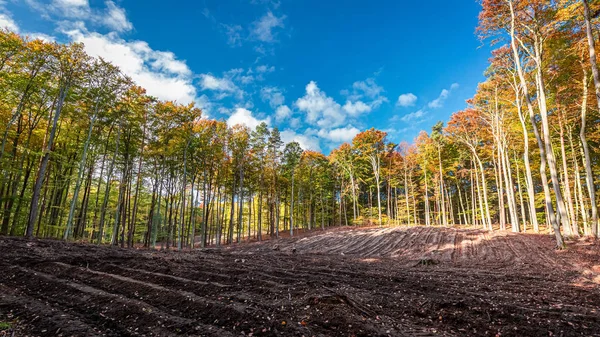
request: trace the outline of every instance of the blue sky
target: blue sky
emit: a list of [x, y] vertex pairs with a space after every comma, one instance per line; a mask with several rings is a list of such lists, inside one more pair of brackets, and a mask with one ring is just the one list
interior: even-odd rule
[[240, 0], [0, 0], [0, 25], [26, 35], [62, 42], [83, 42], [89, 54], [103, 57], [117, 65], [152, 95], [162, 99], [188, 103], [193, 101], [203, 108], [206, 117], [225, 120], [230, 124], [242, 123], [252, 127], [263, 121], [280, 129], [284, 141], [296, 140], [305, 148], [327, 152], [343, 142], [350, 141], [357, 132], [373, 127], [387, 131], [392, 142], [412, 141], [420, 130], [429, 130], [437, 120], [447, 121], [451, 113], [465, 107], [465, 100], [473, 95], [487, 65], [490, 50], [478, 40], [475, 31], [480, 5], [474, 0], [450, 1], [420, 1]]

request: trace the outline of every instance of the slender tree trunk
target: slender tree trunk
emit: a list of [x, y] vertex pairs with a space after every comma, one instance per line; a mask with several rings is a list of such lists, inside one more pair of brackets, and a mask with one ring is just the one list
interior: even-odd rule
[[529, 208], [530, 220], [532, 224], [534, 232], [539, 233], [539, 226], [535, 203], [535, 193], [529, 154], [529, 134], [526, 126], [524, 114], [522, 110], [521, 99], [519, 95], [519, 86], [518, 88], [516, 77], [513, 76], [513, 81], [515, 88], [516, 104], [520, 122], [522, 128], [524, 147], [523, 158], [525, 169], [525, 174]]
[[293, 237], [294, 235], [294, 181], [295, 171], [293, 168], [292, 173], [291, 192], [290, 214], [290, 236]]
[[68, 83], [65, 85], [61, 85], [59, 95], [59, 97], [54, 116], [52, 126], [46, 148], [40, 164], [35, 184], [34, 183], [33, 194], [31, 200], [30, 213], [25, 236], [30, 239], [33, 238], [33, 232], [38, 213], [38, 206], [42, 185], [46, 172], [51, 153], [54, 145], [54, 139], [56, 135], [59, 120], [66, 97], [70, 87]]
[[237, 242], [239, 243], [241, 238], [241, 234], [243, 229], [243, 209], [244, 187], [244, 165], [243, 160], [241, 164], [240, 162], [240, 169], [239, 173], [240, 177], [240, 183], [239, 194], [238, 199], [239, 197], [238, 216], [238, 221]]
[[424, 194], [425, 212], [425, 222], [426, 226], [431, 226], [430, 217], [430, 211], [429, 198], [428, 191], [427, 174], [427, 170], [425, 169], [423, 170], [424, 174], [425, 188]]
[[561, 155], [562, 159], [563, 175], [563, 184], [566, 202], [568, 206], [568, 215], [570, 219], [571, 228], [565, 228], [565, 233], [569, 233], [575, 237], [579, 237], [578, 226], [576, 220], [574, 208], [573, 201], [571, 193], [571, 187], [568, 172], [566, 151], [565, 150], [564, 133], [564, 129], [563, 122], [561, 116], [559, 116], [560, 140]]
[[[545, 170], [547, 155], [537, 129], [534, 110], [529, 93], [525, 76], [521, 66], [520, 57], [515, 39], [515, 22], [516, 20], [512, 0], [508, 0], [511, 13], [511, 27], [510, 29], [511, 45], [513, 52], [514, 59], [524, 96], [527, 104], [532, 125], [540, 151], [541, 162], [540, 169], [544, 190], [547, 214], [554, 230], [557, 243], [557, 247], [564, 248], [564, 243], [557, 220], [554, 213], [552, 202], [548, 185]], [[541, 115], [547, 113], [545, 107], [541, 109]], [[547, 115], [542, 117], [547, 127]], [[549, 138], [548, 129], [545, 128], [547, 138]], [[545, 95], [542, 100], [541, 96], [540, 99], [545, 105]], [[540, 62], [537, 67], [541, 67]], [[544, 94], [543, 91], [539, 94]], [[549, 155], [553, 158], [552, 154]]]
[[442, 223], [446, 228], [448, 224], [448, 223], [445, 206], [444, 184], [442, 165], [441, 154], [441, 147], [438, 143], [438, 154], [439, 168], [439, 172], [440, 182], [439, 180], [440, 187], [441, 199]]
[[494, 174], [496, 182], [496, 187], [498, 194], [498, 210], [500, 226], [501, 231], [506, 229], [506, 216], [505, 218], [506, 212], [504, 202], [504, 190], [502, 176], [498, 174], [501, 169], [500, 167], [501, 163], [498, 157], [498, 149], [496, 155], [493, 161], [494, 163]]
[[84, 146], [82, 155], [80, 161], [77, 180], [76, 181], [75, 188], [71, 202], [67, 223], [63, 238], [66, 241], [69, 237], [70, 233], [77, 200], [83, 176], [86, 160], [87, 162], [87, 154], [94, 126], [96, 120], [99, 107], [99, 101], [97, 101], [95, 109], [94, 114], [91, 119], [89, 124], [87, 137]]
[[[586, 180], [591, 201], [592, 215], [591, 231], [594, 236], [599, 237], [600, 232], [598, 226], [598, 216], [596, 200], [596, 193], [591, 166], [591, 162], [589, 153], [589, 149], [585, 135], [586, 124], [586, 112], [587, 90], [587, 81], [584, 76], [584, 103], [582, 105], [582, 126], [580, 132], [580, 136], [585, 155]], [[588, 0], [582, 0], [584, 7], [584, 17], [586, 25], [586, 33], [589, 49], [590, 63], [592, 71], [595, 88], [595, 92], [598, 109], [600, 110], [600, 74], [598, 68], [595, 51], [595, 42], [592, 30]], [[587, 73], [584, 70], [584, 75]]]

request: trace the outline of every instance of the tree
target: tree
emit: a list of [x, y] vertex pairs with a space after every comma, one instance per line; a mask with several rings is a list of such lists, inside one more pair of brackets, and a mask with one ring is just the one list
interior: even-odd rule
[[376, 130], [373, 128], [371, 129], [357, 134], [353, 140], [353, 146], [356, 148], [360, 158], [370, 163], [375, 181], [377, 193], [378, 213], [378, 222], [381, 227], [382, 225], [381, 196], [380, 186], [381, 158], [390, 150], [388, 145], [386, 142], [387, 133], [382, 131]]
[[294, 236], [294, 189], [295, 175], [296, 169], [300, 161], [303, 151], [300, 146], [301, 145], [297, 142], [294, 141], [286, 144], [283, 154], [283, 160], [285, 171], [290, 177], [291, 181], [290, 206], [289, 205], [290, 221], [290, 236]]
[[55, 139], [59, 121], [62, 110], [72, 86], [77, 85], [82, 75], [82, 71], [88, 59], [87, 55], [83, 52], [83, 46], [78, 44], [63, 46], [56, 46], [54, 53], [55, 61], [53, 68], [57, 76], [58, 90], [58, 96], [51, 129], [45, 151], [42, 157], [33, 191], [33, 195], [31, 201], [30, 213], [26, 233], [27, 238], [33, 238], [33, 231], [38, 213], [38, 203], [41, 192], [43, 182]]

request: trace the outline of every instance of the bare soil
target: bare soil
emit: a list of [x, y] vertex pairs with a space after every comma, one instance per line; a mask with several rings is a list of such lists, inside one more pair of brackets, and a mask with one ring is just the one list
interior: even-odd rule
[[[551, 236], [461, 229], [413, 227], [374, 229], [336, 229], [317, 234], [225, 248], [178, 252], [135, 250], [44, 240], [28, 241], [17, 238], [0, 238], [0, 322], [9, 322], [16, 336], [412, 336], [600, 336], [600, 245], [588, 240], [570, 241], [568, 250], [556, 251]], [[4, 330], [0, 336], [11, 336], [12, 331]]]

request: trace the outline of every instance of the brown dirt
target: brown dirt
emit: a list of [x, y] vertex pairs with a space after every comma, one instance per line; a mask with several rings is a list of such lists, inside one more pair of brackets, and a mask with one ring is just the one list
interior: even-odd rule
[[15, 336], [242, 336], [600, 336], [600, 245], [584, 240], [572, 241], [566, 251], [554, 251], [551, 236], [474, 230], [414, 227], [374, 229], [335, 229], [321, 234], [224, 248], [190, 252], [169, 252], [134, 250], [52, 241], [30, 241], [0, 237], [0, 322], [10, 321], [16, 329]]

